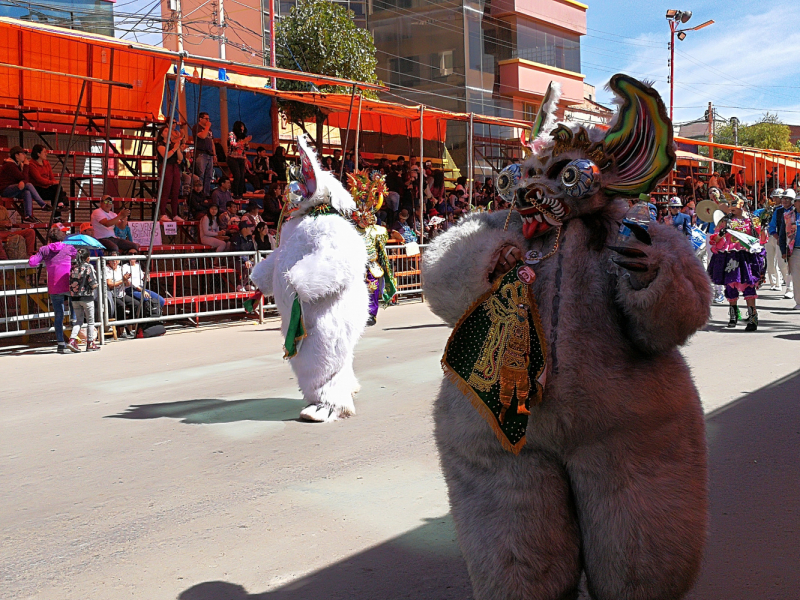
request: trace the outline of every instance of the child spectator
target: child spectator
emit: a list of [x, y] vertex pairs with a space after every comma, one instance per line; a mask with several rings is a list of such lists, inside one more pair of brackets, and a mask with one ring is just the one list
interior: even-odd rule
[[[248, 220], [242, 220], [239, 224], [239, 231], [233, 235], [231, 242], [231, 251], [236, 252], [256, 252], [255, 243], [252, 236], [253, 231], [253, 227]], [[253, 265], [252, 258], [254, 257], [250, 255], [238, 256], [240, 282], [237, 288], [238, 293], [245, 291], [245, 283], [249, 281], [249, 271]]]
[[194, 177], [192, 189], [187, 199], [187, 207], [192, 218], [199, 220], [207, 213], [210, 202], [206, 196], [203, 189], [204, 183], [199, 177]]
[[247, 208], [247, 212], [241, 217], [240, 226], [241, 229], [241, 223], [246, 221], [251, 227], [251, 229], [255, 229], [257, 224], [263, 221], [259, 213], [259, 206], [255, 201], [249, 201]]
[[213, 251], [218, 252], [222, 252], [226, 250], [228, 238], [221, 229], [220, 221], [218, 217], [219, 209], [216, 204], [209, 204], [208, 213], [202, 217], [199, 227], [200, 231], [200, 239], [201, 243], [212, 247]]
[[114, 227], [114, 232], [117, 239], [125, 240], [129, 242], [133, 243], [132, 233], [130, 227], [128, 223], [128, 213], [124, 213], [124, 214], [120, 216], [120, 220], [118, 222]]
[[259, 147], [257, 150], [257, 155], [253, 161], [253, 172], [258, 177], [260, 184], [256, 189], [264, 189], [266, 185], [273, 183], [276, 179], [277, 175], [270, 167], [270, 161], [268, 156], [264, 147]]
[[71, 333], [67, 347], [71, 352], [79, 353], [78, 338], [84, 318], [87, 324], [86, 345], [86, 352], [100, 349], [95, 340], [94, 311], [94, 293], [98, 285], [94, 269], [89, 262], [90, 255], [88, 250], [84, 248], [79, 248], [74, 257], [69, 277], [69, 291], [76, 320]]

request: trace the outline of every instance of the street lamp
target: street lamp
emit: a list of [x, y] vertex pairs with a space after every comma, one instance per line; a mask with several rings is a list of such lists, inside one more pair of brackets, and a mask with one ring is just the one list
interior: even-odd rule
[[687, 23], [692, 17], [692, 11], [667, 10], [666, 14], [666, 18], [669, 22], [671, 34], [670, 49], [671, 53], [669, 65], [670, 65], [670, 76], [669, 80], [670, 86], [670, 119], [672, 122], [673, 116], [674, 78], [674, 59], [675, 39], [676, 33], [679, 40], [683, 41], [686, 37], [686, 32], [691, 31], [696, 31], [715, 23], [712, 19], [692, 28], [679, 29], [680, 25]]

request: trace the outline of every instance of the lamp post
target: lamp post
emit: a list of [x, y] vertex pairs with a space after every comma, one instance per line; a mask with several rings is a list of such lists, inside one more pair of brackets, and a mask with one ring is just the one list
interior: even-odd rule
[[673, 118], [674, 80], [674, 65], [675, 37], [682, 41], [686, 38], [686, 32], [699, 30], [714, 23], [714, 21], [710, 20], [692, 28], [679, 29], [680, 26], [688, 22], [692, 15], [692, 11], [667, 10], [666, 17], [669, 23], [671, 32], [670, 49], [670, 59], [669, 63], [670, 69], [670, 75], [669, 79], [670, 87], [670, 122]]

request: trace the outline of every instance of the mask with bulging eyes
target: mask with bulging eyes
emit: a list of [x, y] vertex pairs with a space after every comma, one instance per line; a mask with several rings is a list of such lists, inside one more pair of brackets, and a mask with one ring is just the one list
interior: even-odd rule
[[[637, 198], [642, 193], [650, 193], [672, 168], [675, 160], [671, 125], [660, 97], [651, 87], [619, 73], [610, 79], [609, 86], [619, 99], [620, 109], [610, 129], [588, 128], [578, 124], [555, 123], [555, 118], [537, 116], [535, 123], [552, 123], [547, 131], [539, 131], [528, 147], [533, 152], [522, 165], [522, 175], [517, 186], [515, 208], [522, 217], [525, 238], [538, 237], [568, 220], [598, 212], [619, 197]], [[555, 111], [557, 99], [546, 103], [549, 111]]]

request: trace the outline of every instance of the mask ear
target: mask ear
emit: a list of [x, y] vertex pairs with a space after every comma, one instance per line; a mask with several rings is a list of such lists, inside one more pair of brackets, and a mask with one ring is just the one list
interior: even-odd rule
[[297, 136], [297, 146], [301, 161], [301, 172], [303, 179], [302, 183], [306, 191], [304, 198], [310, 198], [316, 193], [317, 187], [317, 171], [319, 164], [316, 156], [313, 150], [309, 148], [305, 139], [303, 136]]
[[661, 98], [655, 90], [628, 76], [617, 74], [610, 79], [609, 87], [623, 101], [615, 123], [602, 142], [605, 156], [613, 160], [608, 179], [609, 183], [603, 187], [606, 194], [636, 197], [640, 194], [649, 194], [673, 167], [676, 157], [674, 149], [672, 126]]

